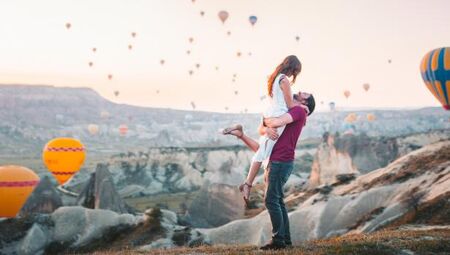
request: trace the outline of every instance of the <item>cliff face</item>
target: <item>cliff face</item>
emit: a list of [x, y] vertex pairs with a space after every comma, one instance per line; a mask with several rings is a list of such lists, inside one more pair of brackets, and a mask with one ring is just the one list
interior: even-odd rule
[[396, 159], [428, 144], [434, 143], [438, 141], [450, 139], [450, 130], [443, 130], [394, 138], [382, 137], [370, 137], [364, 134], [358, 135], [352, 135], [336, 136], [325, 134], [322, 142], [317, 149], [311, 169], [310, 182], [310, 187], [315, 187], [319, 185], [332, 183], [336, 181], [336, 176], [340, 174], [364, 174], [380, 168], [384, 167]]

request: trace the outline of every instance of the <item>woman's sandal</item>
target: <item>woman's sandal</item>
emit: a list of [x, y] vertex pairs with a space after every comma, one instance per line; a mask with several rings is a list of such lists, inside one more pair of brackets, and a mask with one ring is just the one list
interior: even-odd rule
[[237, 138], [241, 138], [243, 134], [243, 129], [242, 125], [238, 124], [236, 125], [231, 127], [225, 128], [222, 132], [223, 135], [234, 135], [230, 132], [237, 130], [239, 130], [241, 133], [241, 135], [239, 136], [236, 135]]
[[246, 182], [242, 183], [244, 184], [239, 185], [239, 189], [242, 194], [243, 192], [243, 198], [247, 207], [249, 206], [249, 201], [250, 203], [249, 196], [248, 198], [245, 197], [244, 190], [244, 186], [247, 186], [249, 190], [249, 195], [250, 197], [250, 191], [252, 187], [252, 185], [251, 185]]

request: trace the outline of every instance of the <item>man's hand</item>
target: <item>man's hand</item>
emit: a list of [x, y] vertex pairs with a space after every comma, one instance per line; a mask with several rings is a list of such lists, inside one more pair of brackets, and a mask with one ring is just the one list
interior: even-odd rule
[[278, 134], [276, 129], [272, 128], [270, 128], [266, 127], [266, 134], [270, 139], [275, 141], [276, 140], [279, 138], [279, 134]]

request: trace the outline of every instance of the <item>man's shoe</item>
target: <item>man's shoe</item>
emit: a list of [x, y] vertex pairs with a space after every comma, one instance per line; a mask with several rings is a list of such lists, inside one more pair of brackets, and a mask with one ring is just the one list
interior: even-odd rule
[[285, 249], [286, 247], [287, 246], [283, 243], [281, 243], [273, 242], [273, 241], [259, 248], [262, 250], [276, 250]]

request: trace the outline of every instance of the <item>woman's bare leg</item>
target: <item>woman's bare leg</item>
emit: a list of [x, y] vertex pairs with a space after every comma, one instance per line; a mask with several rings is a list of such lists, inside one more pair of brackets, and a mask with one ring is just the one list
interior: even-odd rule
[[239, 139], [243, 141], [246, 146], [250, 149], [255, 152], [259, 149], [259, 143], [253, 139], [245, 135], [242, 131], [238, 130], [234, 130], [230, 132], [230, 134], [235, 136]]

